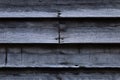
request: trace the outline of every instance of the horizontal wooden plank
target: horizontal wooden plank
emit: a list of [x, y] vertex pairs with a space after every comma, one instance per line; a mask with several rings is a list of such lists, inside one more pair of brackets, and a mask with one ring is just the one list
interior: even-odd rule
[[22, 19], [18, 20], [20, 19], [9, 20], [5, 19], [7, 20], [0, 20], [0, 43], [58, 43], [58, 40], [55, 39], [58, 38], [58, 27], [55, 25], [57, 25], [57, 21], [55, 20], [47, 19], [49, 20], [40, 19], [34, 20], [36, 19], [31, 20], [27, 19], [23, 20]]
[[26, 45], [19, 47], [8, 47], [6, 53], [7, 51], [7, 58], [6, 65], [2, 66], [5, 67], [16, 67], [20, 68], [27, 67], [33, 67], [44, 68], [42, 67], [51, 68], [82, 68], [80, 67], [89, 68], [119, 68], [120, 66], [120, 48], [119, 44], [118, 46], [114, 45], [68, 45], [56, 46], [48, 45], [30, 46], [24, 46]]
[[61, 18], [65, 17], [69, 18], [70, 17], [78, 18], [83, 17], [81, 18], [92, 17], [120, 17], [120, 5], [119, 7], [120, 1], [116, 0], [96, 0], [98, 1], [94, 0], [67, 0], [69, 1], [63, 0], [62, 0], [58, 1], [58, 2], [60, 6], [59, 9], [60, 7], [60, 17], [63, 17]]
[[[32, 47], [26, 46], [28, 47], [24, 47], [18, 48], [20, 47], [15, 48], [17, 47], [9, 48], [8, 46], [8, 54], [7, 63], [6, 67], [55, 67], [55, 63], [56, 64], [58, 63], [55, 61], [57, 57], [58, 53], [57, 51], [57, 47], [55, 46], [43, 45], [41, 46], [32, 46], [34, 47], [30, 46]], [[15, 57], [17, 58], [14, 58]], [[51, 60], [48, 60], [49, 59]]]
[[[7, 18], [5, 17], [9, 18], [13, 17], [18, 18], [25, 18], [32, 17], [30, 18], [41, 17], [45, 18], [48, 17], [57, 17], [57, 15], [56, 10], [52, 9], [53, 8], [49, 5], [54, 5], [52, 4], [56, 1], [54, 0], [50, 0], [52, 1], [47, 0], [42, 1], [40, 0], [33, 0], [35, 1], [31, 0], [27, 0], [23, 1], [25, 0], [19, 1], [20, 0], [13, 1], [15, 0], [8, 0], [10, 1], [6, 0], [0, 0], [0, 17], [3, 18]], [[47, 2], [49, 1], [49, 3]]]
[[120, 72], [118, 72], [119, 70], [118, 71], [114, 70], [116, 71], [112, 70], [108, 71], [109, 70], [102, 70], [104, 71], [96, 70], [97, 71], [93, 70], [88, 70], [90, 69], [84, 70], [76, 70], [72, 71], [66, 70], [65, 71], [61, 70], [62, 71], [58, 70], [54, 69], [55, 70], [48, 70], [50, 71], [44, 70], [44, 71], [40, 69], [41, 70], [30, 70], [32, 69], [26, 70], [21, 70], [15, 69], [17, 70], [0, 70], [0, 80], [114, 80], [112, 79], [117, 80], [119, 80], [120, 79], [119, 75], [120, 77]]
[[[20, 18], [37, 17], [43, 18], [50, 17], [54, 18], [52, 17], [120, 17], [120, 9], [119, 11], [120, 7], [120, 1], [118, 0], [96, 0], [98, 1], [94, 0], [74, 0], [76, 1], [72, 0], [67, 0], [69, 1], [63, 0], [33, 0], [35, 1], [31, 0], [24, 0], [26, 1], [22, 0], [23, 1], [15, 0], [16, 1], [12, 0], [0, 0], [0, 18], [7, 18], [5, 17], [9, 18], [14, 17]], [[61, 13], [59, 16], [59, 12]]]
[[64, 19], [66, 20], [61, 20], [60, 23], [61, 24], [60, 27], [61, 28], [60, 31], [61, 40], [60, 43], [120, 43], [120, 22], [119, 24], [120, 20], [118, 19], [70, 19], [72, 20], [68, 19]]
[[65, 11], [61, 11], [61, 13], [60, 17], [65, 18], [72, 18], [70, 17], [75, 18], [96, 18], [94, 17], [103, 18], [107, 18], [112, 17], [116, 18], [120, 17], [120, 9], [110, 9], [106, 8], [108, 9], [83, 9], [73, 10]]
[[[61, 53], [66, 54], [65, 60], [66, 58], [67, 60], [63, 63], [66, 64], [71, 64], [76, 66], [77, 67], [83, 67], [90, 68], [88, 67], [92, 68], [90, 67], [104, 68], [105, 66], [105, 68], [109, 67], [113, 68], [115, 67], [119, 68], [120, 66], [119, 61], [120, 57], [119, 52], [120, 52], [119, 50], [120, 46], [118, 45], [119, 46], [111, 45], [84, 45], [74, 46], [66, 45], [61, 51]], [[71, 55], [71, 57], [68, 57], [68, 55]]]
[[1, 47], [0, 48], [0, 67], [4, 67], [5, 66], [6, 58], [6, 52], [5, 48]]
[[51, 18], [57, 17], [57, 13], [51, 12], [36, 12], [32, 11], [34, 12], [0, 12], [0, 18], [48, 18], [53, 17]]
[[6, 66], [22, 66], [22, 55], [20, 47], [19, 49], [17, 48], [13, 48], [11, 49], [7, 49], [7, 53], [8, 51], [7, 56]]

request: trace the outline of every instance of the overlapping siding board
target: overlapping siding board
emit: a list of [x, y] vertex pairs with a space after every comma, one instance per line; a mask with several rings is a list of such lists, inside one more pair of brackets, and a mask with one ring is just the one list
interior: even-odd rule
[[68, 17], [77, 18], [86, 18], [90, 17], [89, 18], [97, 17], [101, 18], [99, 17], [120, 17], [120, 9], [119, 11], [120, 7], [120, 1], [118, 0], [66, 0], [68, 1], [64, 0], [58, 0], [59, 7], [57, 8], [59, 9], [61, 13], [60, 17], [65, 17], [70, 18]]
[[5, 67], [6, 55], [6, 53], [5, 48], [1, 47], [0, 48], [0, 67]]
[[[120, 17], [120, 9], [119, 11], [120, 5], [120, 1], [118, 0], [87, 0], [56, 0], [25, 0], [0, 0], [0, 17], [3, 18], [16, 18], [14, 17], [21, 18], [30, 18], [28, 17], [35, 18], [55, 18], [59, 16], [60, 17], [91, 17]], [[60, 15], [58, 14], [61, 13]]]
[[20, 18], [29, 18], [29, 17], [33, 18], [44, 17], [44, 18], [49, 17], [57, 17], [57, 13], [56, 13], [57, 11], [53, 9], [51, 5], [55, 5], [53, 4], [57, 1], [53, 0], [33, 0], [35, 1], [31, 0], [0, 0], [0, 17], [3, 18], [17, 18], [15, 17]]
[[27, 45], [17, 46], [11, 45], [13, 46], [7, 46], [7, 48], [2, 48], [4, 51], [1, 52], [1, 62], [2, 66], [0, 67], [8, 67], [13, 68], [11, 67], [21, 68], [25, 68], [30, 67], [35, 68], [33, 67], [42, 68], [82, 68], [80, 67], [89, 68], [119, 68], [120, 66], [120, 49], [120, 45], [100, 45], [96, 44], [98, 45], [60, 45], [62, 46], [54, 45]]
[[60, 27], [61, 29], [60, 31], [61, 41], [59, 42], [64, 43], [120, 43], [120, 20], [118, 19], [67, 19], [59, 21], [61, 22], [60, 25], [61, 23]]
[[0, 80], [120, 80], [120, 18], [120, 0], [0, 0]]
[[48, 19], [49, 20], [37, 19], [12, 19], [14, 20], [10, 19], [0, 19], [0, 43], [58, 43], [58, 40], [55, 39], [58, 38], [58, 32], [57, 21]]
[[27, 80], [118, 80], [120, 79], [119, 77], [120, 73], [118, 69], [118, 71], [116, 70], [104, 70], [106, 69], [100, 70], [102, 69], [98, 70], [97, 69], [93, 70], [88, 70], [88, 69], [86, 70], [82, 69], [84, 70], [80, 69], [82, 70], [77, 69], [79, 70], [68, 70], [62, 69], [64, 70], [57, 70], [56, 68], [56, 71], [47, 69], [34, 69], [36, 70], [32, 69], [33, 70], [29, 69], [24, 70], [14, 69], [9, 70], [11, 69], [7, 70], [0, 70], [0, 79], [3, 80], [24, 80], [22, 79]]

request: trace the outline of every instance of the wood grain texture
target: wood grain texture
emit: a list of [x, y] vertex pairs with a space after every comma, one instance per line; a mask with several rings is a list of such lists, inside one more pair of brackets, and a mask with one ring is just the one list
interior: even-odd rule
[[75, 46], [71, 45], [64, 45], [66, 46], [61, 46], [61, 48], [60, 52], [62, 57], [59, 58], [62, 58], [60, 64], [63, 65], [64, 65], [68, 67], [78, 68], [83, 67], [88, 68], [92, 68], [96, 67], [97, 68], [105, 68], [103, 67], [108, 68], [108, 67], [115, 68], [119, 68], [120, 66], [119, 62], [120, 60], [120, 54], [119, 56], [120, 51], [119, 50], [120, 46], [118, 45], [119, 46], [113, 45], [80, 45], [76, 46], [75, 44]]
[[7, 60], [6, 65], [7, 67], [12, 66], [22, 66], [22, 59], [21, 55], [22, 57], [21, 50], [20, 48], [8, 48], [7, 51], [8, 52], [7, 55]]
[[105, 18], [114, 17], [115, 18], [120, 17], [120, 9], [110, 9], [106, 8], [108, 9], [82, 9], [74, 10], [66, 11], [62, 11], [60, 17], [65, 18], [72, 18], [70, 17], [75, 18], [95, 18], [96, 17], [101, 18]]
[[120, 2], [117, 0], [112, 0], [114, 1], [110, 0], [96, 0], [98, 1], [94, 0], [67, 0], [69, 1], [63, 0], [62, 0], [58, 1], [58, 2], [60, 6], [59, 9], [60, 7], [60, 14], [61, 12], [60, 17], [64, 18], [62, 17], [66, 18], [65, 17], [69, 18], [70, 17], [75, 18], [79, 18], [83, 17], [81, 18], [92, 17], [120, 17], [120, 5], [119, 7]]
[[120, 72], [118, 72], [119, 70], [118, 71], [114, 70], [116, 71], [112, 70], [108, 71], [109, 70], [101, 70], [103, 71], [98, 70], [94, 69], [96, 70], [88, 70], [90, 69], [84, 70], [72, 70], [74, 71], [68, 70], [64, 70], [66, 71], [61, 70], [61, 71], [56, 69], [47, 71], [47, 69], [43, 71], [44, 70], [39, 69], [41, 70], [31, 70], [29, 69], [25, 70], [21, 70], [17, 69], [15, 70], [1, 70], [0, 73], [0, 80], [114, 80], [112, 79], [117, 80], [119, 80], [120, 78], [119, 79]]
[[[56, 10], [53, 9], [51, 5], [54, 5], [52, 4], [56, 1], [55, 0], [43, 0], [45, 1], [39, 0], [33, 0], [35, 1], [31, 0], [14, 0], [16, 1], [12, 0], [7, 1], [9, 0], [0, 0], [0, 17], [3, 18], [26, 18], [30, 17], [32, 18], [39, 17], [37, 18], [42, 17], [44, 18], [49, 17], [57, 17], [57, 15]], [[49, 3], [47, 2], [49, 1]]]
[[44, 20], [40, 19], [39, 21], [39, 19], [35, 20], [36, 19], [30, 20], [32, 19], [28, 20], [30, 19], [21, 20], [23, 19], [18, 20], [20, 19], [9, 20], [5, 19], [7, 20], [0, 20], [0, 43], [58, 43], [58, 40], [55, 39], [58, 38], [58, 27], [55, 25], [57, 25], [57, 21], [49, 19], [48, 20]]
[[60, 25], [61, 23], [60, 28], [61, 28], [60, 31], [60, 35], [61, 39], [60, 43], [120, 43], [120, 23], [119, 25], [120, 20], [118, 19], [73, 19], [69, 20], [71, 19], [67, 20], [69, 19], [62, 20], [61, 18]]
[[57, 60], [59, 55], [58, 50], [57, 52], [57, 47], [49, 46], [40, 46], [38, 47], [28, 47], [22, 48], [22, 61], [23, 67], [56, 67], [60, 65], [58, 65], [59, 61], [58, 63], [59, 60]]
[[0, 12], [0, 18], [52, 18], [50, 17], [54, 18], [55, 17], [56, 18], [57, 17], [57, 13], [50, 12], [52, 13], [48, 12]]
[[0, 48], [0, 67], [4, 67], [5, 66], [6, 54], [5, 48], [1, 47]]
[[28, 67], [49, 68], [82, 68], [80, 67], [89, 68], [119, 68], [120, 66], [120, 47], [119, 45], [115, 46], [117, 45], [66, 45], [58, 46], [46, 45], [32, 46], [28, 45], [30, 46], [13, 47], [8, 47], [7, 52], [7, 58], [6, 65], [3, 67], [14, 67], [19, 68]]
[[[63, 0], [32, 0], [15, 0], [0, 0], [0, 18], [9, 18], [13, 17], [22, 18], [26, 18], [30, 17], [34, 18], [34, 17], [43, 18], [52, 17], [50, 18], [63, 17], [120, 17], [120, 1], [118, 0], [89, 0], [67, 0], [69, 1]], [[59, 16], [59, 12], [61, 13]]]

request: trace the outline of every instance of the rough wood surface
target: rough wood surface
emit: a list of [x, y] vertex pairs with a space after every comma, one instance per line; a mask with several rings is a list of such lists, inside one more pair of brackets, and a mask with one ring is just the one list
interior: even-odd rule
[[58, 27], [55, 25], [57, 25], [57, 21], [49, 19], [48, 20], [40, 19], [32, 19], [34, 20], [29, 19], [21, 20], [23, 19], [18, 20], [20, 19], [6, 20], [8, 19], [2, 20], [1, 18], [0, 23], [0, 43], [58, 43], [58, 40], [55, 39], [58, 38]]
[[22, 61], [22, 59], [21, 55], [22, 57], [21, 50], [20, 48], [8, 48], [7, 51], [7, 57], [6, 66], [23, 66], [21, 65]]
[[118, 19], [63, 19], [65, 20], [61, 19], [60, 24], [61, 24], [60, 27], [60, 35], [61, 39], [60, 43], [120, 43], [120, 22], [119, 24], [120, 20]]
[[[37, 45], [39, 46], [31, 45], [27, 46], [23, 45], [25, 46], [11, 47], [12, 46], [7, 47], [6, 52], [7, 52], [7, 56], [6, 60], [8, 60], [4, 63], [7, 64], [2, 66], [5, 67], [34, 67], [45, 68], [43, 67], [50, 68], [78, 68], [82, 67], [89, 68], [119, 68], [120, 66], [120, 47], [119, 45], [115, 46], [117, 45], [64, 45], [60, 46], [44, 45]], [[4, 58], [4, 55], [3, 56]]]
[[106, 8], [108, 9], [82, 9], [74, 10], [66, 11], [62, 11], [60, 17], [65, 18], [72, 18], [70, 17], [75, 18], [93, 18], [97, 17], [101, 18], [99, 17], [103, 18], [116, 17], [114, 18], [120, 17], [120, 9], [110, 9]]
[[[29, 17], [120, 17], [120, 1], [118, 0], [96, 0], [98, 1], [94, 0], [66, 0], [68, 1], [64, 0], [33, 0], [35, 1], [31, 0], [24, 0], [26, 1], [22, 0], [0, 0], [0, 17], [3, 18], [16, 17], [20, 18]], [[59, 16], [59, 12], [61, 13]]]
[[35, 70], [27, 69], [28, 70], [14, 69], [16, 70], [10, 69], [12, 70], [0, 70], [0, 80], [119, 80], [120, 78], [120, 73], [118, 69], [118, 71], [114, 70], [104, 70], [106, 69], [99, 71], [101, 70], [94, 69], [96, 70], [92, 69], [91, 71], [91, 69], [83, 70], [72, 70], [74, 71], [68, 70], [56, 70], [58, 69], [50, 70], [45, 69], [41, 70], [42, 69], [38, 70], [39, 69]]
[[49, 18], [53, 17], [51, 18], [57, 17], [58, 14], [56, 13], [50, 12], [52, 13], [48, 12], [0, 12], [0, 18]]
[[5, 17], [9, 18], [14, 17], [20, 18], [31, 17], [57, 17], [57, 15], [56, 10], [52, 9], [52, 6], [55, 1], [56, 0], [43, 0], [45, 1], [39, 0], [33, 0], [35, 1], [31, 0], [0, 0], [0, 17], [3, 18], [7, 18]]
[[44, 47], [33, 47], [23, 48], [22, 51], [22, 63], [24, 67], [30, 66], [31, 67], [55, 67], [59, 66], [59, 62], [58, 57], [59, 59], [59, 54], [56, 49], [58, 48], [52, 48], [52, 46], [47, 47], [47, 46]]
[[0, 67], [4, 67], [5, 66], [6, 54], [5, 48], [1, 47], [0, 48]]

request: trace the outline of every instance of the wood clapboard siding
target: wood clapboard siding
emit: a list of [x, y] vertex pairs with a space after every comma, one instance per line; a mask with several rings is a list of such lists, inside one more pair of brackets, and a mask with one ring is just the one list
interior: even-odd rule
[[82, 68], [80, 67], [89, 68], [119, 68], [120, 66], [120, 45], [100, 45], [96, 44], [96, 45], [87, 44], [83, 45], [64, 45], [60, 46], [54, 45], [44, 45], [40, 44], [42, 45], [32, 45], [12, 46], [8, 46], [4, 48], [4, 47], [1, 48], [1, 52], [0, 54], [2, 58], [1, 59], [3, 60], [0, 60], [0, 67], [15, 67], [19, 68], [28, 67], [32, 67], [45, 68], [43, 67], [50, 68]]
[[55, 18], [57, 17], [57, 13], [53, 13], [52, 11], [52, 13], [48, 12], [6, 12], [2, 11], [4, 12], [0, 12], [0, 18], [49, 18], [54, 17], [52, 18], [56, 17]]
[[114, 19], [110, 18], [112, 19], [61, 19], [60, 22], [60, 36], [61, 38], [60, 43], [120, 43], [120, 20], [118, 19]]
[[120, 29], [119, 31], [120, 25], [120, 19], [114, 19], [110, 18], [112, 19], [0, 19], [0, 43], [120, 43]]
[[0, 43], [59, 43], [57, 44], [62, 43], [60, 44], [65, 43], [120, 43], [120, 29], [119, 31], [120, 25], [120, 19], [111, 19], [113, 18], [105, 19], [94, 19], [96, 18], [88, 19], [67, 19], [69, 18], [63, 19], [37, 19], [33, 18], [35, 19], [0, 19]]
[[56, 0], [25, 0], [0, 0], [0, 17], [3, 18], [9, 18], [13, 17], [22, 18], [34, 17], [39, 18], [37, 17], [45, 18], [50, 17], [54, 18], [59, 17], [120, 17], [120, 1], [118, 0], [87, 0]]
[[58, 2], [60, 6], [60, 10], [61, 14], [60, 17], [65, 17], [69, 18], [67, 17], [77, 18], [81, 17], [83, 18], [90, 17], [94, 18], [92, 17], [120, 17], [120, 5], [119, 7], [120, 1], [116, 0], [96, 0], [98, 1], [94, 0], [71, 0], [65, 1], [67, 0], [59, 0]]
[[0, 17], [3, 18], [17, 18], [15, 17], [20, 18], [26, 18], [30, 17], [32, 18], [37, 17], [35, 18], [41, 17], [45, 17], [43, 18], [50, 17], [57, 17], [57, 15], [56, 10], [53, 9], [51, 5], [54, 5], [55, 1], [56, 0], [42, 0], [44, 1], [40, 0], [33, 0], [35, 1], [31, 0], [0, 0]]
[[4, 47], [0, 47], [0, 66], [2, 67], [3, 66], [4, 68], [5, 64], [6, 56], [6, 52], [5, 47], [3, 48]]
[[60, 0], [0, 0], [0, 58], [0, 80], [120, 80], [120, 23], [120, 1], [118, 0]]
[[99, 69], [101, 70], [95, 69], [85, 69], [87, 70], [83, 69], [73, 70], [72, 69], [68, 70], [64, 69], [60, 70], [62, 69], [57, 70], [56, 68], [56, 70], [52, 69], [51, 70], [47, 69], [7, 69], [5, 70], [0, 70], [0, 80], [119, 80], [120, 78], [120, 74], [119, 70]]
[[7, 19], [0, 19], [0, 43], [58, 43], [58, 40], [55, 39], [58, 38], [58, 29], [57, 24], [59, 23], [55, 20], [49, 19], [45, 20], [47, 19], [43, 20], [45, 19], [12, 19], [14, 20], [10, 19], [11, 20]]

